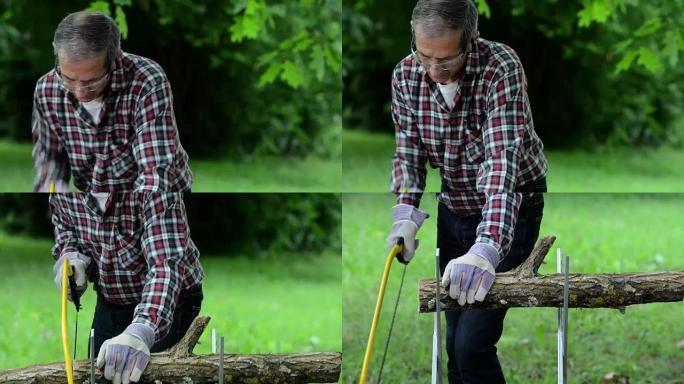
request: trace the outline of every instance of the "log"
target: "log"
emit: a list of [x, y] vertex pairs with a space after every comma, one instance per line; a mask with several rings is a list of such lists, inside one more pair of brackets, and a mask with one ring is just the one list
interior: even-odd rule
[[[674, 302], [684, 300], [684, 271], [668, 271], [670, 272], [595, 274], [569, 274], [569, 307], [578, 308], [613, 308], [622, 309], [630, 305], [658, 302]], [[519, 307], [563, 307], [563, 283], [564, 279], [563, 274], [539, 275], [537, 271], [555, 240], [555, 236], [546, 236], [539, 240], [534, 249], [526, 261], [517, 268], [509, 272], [497, 274], [495, 282], [483, 302], [461, 306], [448, 296], [448, 291], [440, 287], [440, 297], [443, 310], [466, 310], [476, 308], [485, 308], [489, 309]], [[419, 313], [435, 312], [435, 278], [419, 280]]]
[[[333, 383], [338, 381], [341, 367], [341, 354], [333, 352], [325, 353], [270, 354], [247, 355], [233, 354], [224, 354], [224, 375], [225, 383]], [[152, 354], [151, 360], [140, 381], [144, 384], [162, 384], [218, 383], [219, 355], [196, 356], [191, 353], [209, 321], [210, 317], [197, 317], [194, 321], [181, 341], [168, 351]], [[34, 366], [0, 372], [0, 383], [15, 384], [53, 384], [66, 382], [64, 363]], [[74, 382], [81, 384], [89, 383], [90, 371], [90, 363], [86, 360], [74, 361]], [[96, 369], [96, 383], [109, 383], [100, 372]]]

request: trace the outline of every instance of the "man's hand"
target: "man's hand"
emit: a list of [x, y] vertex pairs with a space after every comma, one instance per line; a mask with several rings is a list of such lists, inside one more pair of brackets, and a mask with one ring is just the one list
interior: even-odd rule
[[[64, 262], [64, 258], [67, 258], [71, 267], [73, 268], [76, 285], [77, 294], [79, 298], [84, 293], [87, 288], [87, 279], [86, 270], [89, 264], [89, 259], [83, 255], [76, 252], [70, 252], [62, 256], [57, 262], [54, 267], [55, 273], [55, 277], [54, 281], [56, 286], [61, 290], [62, 288], [62, 274]], [[73, 301], [72, 297], [72, 293], [69, 288], [68, 293], [68, 300]]]
[[406, 265], [413, 258], [419, 243], [416, 237], [417, 232], [425, 219], [430, 216], [426, 213], [421, 211], [411, 205], [403, 204], [398, 204], [392, 208], [393, 224], [389, 235], [386, 240], [388, 247], [392, 247], [397, 244], [397, 240], [402, 237], [404, 241], [403, 251], [398, 260]]
[[482, 302], [495, 280], [495, 269], [499, 262], [497, 250], [488, 244], [476, 243], [465, 255], [449, 261], [444, 272], [441, 284], [444, 288], [449, 287], [449, 295], [453, 300], [458, 300], [458, 304], [462, 306], [467, 303], [472, 304], [476, 301]]
[[104, 342], [98, 354], [97, 363], [98, 369], [103, 370], [105, 379], [112, 380], [114, 384], [126, 384], [139, 381], [150, 360], [150, 349], [154, 342], [154, 330], [145, 324], [133, 323], [120, 335]]

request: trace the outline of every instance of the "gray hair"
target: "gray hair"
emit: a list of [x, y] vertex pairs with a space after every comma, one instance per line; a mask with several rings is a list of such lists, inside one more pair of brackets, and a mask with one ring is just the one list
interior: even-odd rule
[[67, 15], [58, 25], [54, 35], [53, 45], [55, 56], [63, 53], [76, 60], [85, 60], [105, 54], [105, 63], [109, 70], [113, 70], [120, 48], [120, 32], [114, 20], [107, 15], [99, 12], [90, 12], [82, 11]]
[[421, 32], [426, 34], [429, 37], [441, 37], [451, 33], [462, 31], [462, 39], [465, 44], [478, 37], [478, 14], [477, 9], [471, 0], [418, 0], [413, 10], [411, 23], [414, 34], [417, 26], [421, 26]]

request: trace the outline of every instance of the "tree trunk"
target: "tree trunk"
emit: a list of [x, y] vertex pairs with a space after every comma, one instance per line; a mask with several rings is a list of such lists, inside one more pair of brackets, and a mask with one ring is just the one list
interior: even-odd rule
[[[604, 274], [569, 274], [569, 307], [596, 308], [623, 308], [629, 305], [657, 302], [672, 302], [684, 300], [684, 272], [671, 272]], [[562, 274], [544, 275], [537, 274], [538, 269], [555, 239], [552, 235], [541, 239], [526, 261], [513, 271], [497, 274], [495, 282], [483, 302], [461, 307], [450, 297], [445, 289], [441, 288], [442, 309], [447, 310], [479, 308], [540, 307], [561, 307], [563, 303], [563, 284], [564, 278]], [[435, 312], [435, 279], [424, 279], [419, 281], [419, 312]]]
[[[302, 353], [300, 354], [277, 354], [247, 355], [225, 354], [224, 359], [224, 373], [225, 383], [329, 383], [338, 381], [341, 367], [341, 353]], [[140, 383], [161, 384], [218, 383], [219, 355], [193, 356], [192, 351], [210, 319], [209, 317], [197, 317], [182, 340], [169, 351], [153, 354], [151, 360], [142, 377]], [[0, 383], [62, 384], [66, 382], [64, 363], [55, 363], [47, 365], [35, 366], [0, 372]], [[90, 373], [90, 361], [82, 360], [74, 362], [74, 382], [81, 384], [89, 383]], [[109, 383], [96, 368], [95, 383]]]

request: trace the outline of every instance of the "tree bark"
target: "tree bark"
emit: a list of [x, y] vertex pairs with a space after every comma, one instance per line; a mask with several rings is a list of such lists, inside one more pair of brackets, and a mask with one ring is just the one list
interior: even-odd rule
[[[249, 355], [227, 354], [224, 357], [224, 375], [225, 383], [329, 383], [338, 381], [341, 367], [341, 353], [325, 353], [275, 354]], [[151, 360], [139, 383], [162, 384], [218, 383], [219, 355], [196, 356], [191, 353], [211, 318], [197, 317], [184, 337], [177, 345], [165, 352], [152, 354]], [[46, 365], [35, 366], [0, 372], [0, 383], [15, 384], [53, 384], [66, 382], [64, 363], [55, 363]], [[74, 361], [74, 382], [81, 384], [89, 383], [90, 373], [90, 363], [86, 360]], [[95, 383], [109, 383], [96, 368]]]
[[[684, 300], [684, 271], [671, 271], [669, 272], [603, 274], [569, 274], [569, 307], [582, 308], [623, 308], [629, 305], [657, 302], [672, 302]], [[476, 308], [545, 307], [561, 307], [563, 303], [563, 289], [564, 279], [563, 274], [539, 275], [537, 271], [547, 253], [555, 240], [555, 236], [546, 236], [539, 241], [526, 261], [513, 271], [497, 274], [495, 282], [483, 302], [461, 307], [457, 302], [449, 297], [446, 289], [440, 288], [441, 303], [444, 310], [464, 310]], [[419, 313], [435, 312], [435, 279], [424, 279], [419, 281]]]

